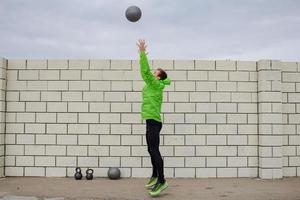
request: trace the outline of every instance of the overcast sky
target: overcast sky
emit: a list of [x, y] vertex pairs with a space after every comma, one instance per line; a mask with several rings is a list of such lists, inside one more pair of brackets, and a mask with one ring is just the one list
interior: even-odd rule
[[[300, 61], [300, 0], [294, 0], [163, 0], [0, 0], [0, 57], [11, 58], [73, 58], [137, 59], [137, 50], [136, 41], [140, 38], [144, 38], [148, 44], [149, 59], [222, 59], [243, 60], [276, 59], [291, 61]], [[137, 23], [128, 22], [125, 16], [125, 9], [134, 4], [142, 9], [142, 17]]]

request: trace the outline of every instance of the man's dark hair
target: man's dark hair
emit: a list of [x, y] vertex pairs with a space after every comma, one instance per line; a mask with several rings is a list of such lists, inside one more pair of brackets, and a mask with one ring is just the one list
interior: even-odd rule
[[159, 76], [161, 81], [162, 80], [163, 80], [167, 78], [167, 74], [163, 69], [159, 68], [158, 69], [160, 72]]

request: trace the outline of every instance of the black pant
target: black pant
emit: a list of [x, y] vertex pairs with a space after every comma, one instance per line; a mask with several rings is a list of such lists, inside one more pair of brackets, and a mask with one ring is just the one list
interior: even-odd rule
[[148, 147], [148, 151], [151, 157], [151, 161], [153, 170], [152, 176], [154, 177], [158, 177], [158, 181], [162, 183], [165, 181], [164, 176], [164, 171], [163, 160], [160, 153], [159, 149], [160, 137], [160, 131], [162, 127], [162, 123], [152, 119], [147, 119], [146, 122], [146, 139]]

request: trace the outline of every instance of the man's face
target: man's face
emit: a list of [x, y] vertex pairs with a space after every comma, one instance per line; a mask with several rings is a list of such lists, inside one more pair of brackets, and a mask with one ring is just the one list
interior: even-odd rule
[[159, 80], [160, 79], [159, 74], [160, 76], [160, 71], [156, 69], [154, 72], [154, 76], [157, 77], [155, 78]]

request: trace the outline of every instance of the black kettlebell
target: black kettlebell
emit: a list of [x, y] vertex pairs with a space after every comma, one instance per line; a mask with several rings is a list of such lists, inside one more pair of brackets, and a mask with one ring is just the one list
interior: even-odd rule
[[81, 180], [82, 178], [81, 168], [80, 167], [76, 167], [75, 172], [76, 172], [74, 176], [76, 180]]
[[93, 169], [89, 168], [86, 170], [86, 179], [88, 180], [92, 180], [93, 178], [93, 171], [94, 173]]

